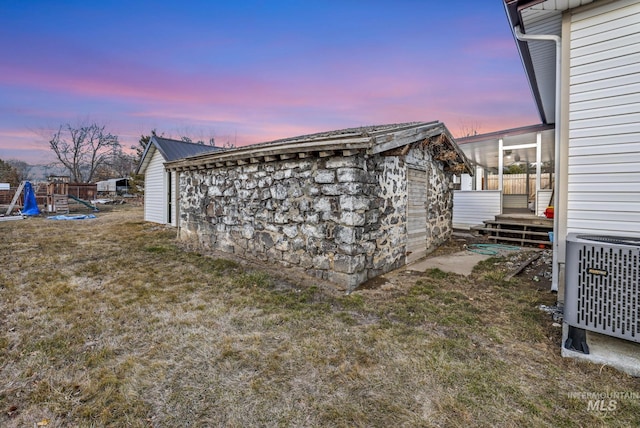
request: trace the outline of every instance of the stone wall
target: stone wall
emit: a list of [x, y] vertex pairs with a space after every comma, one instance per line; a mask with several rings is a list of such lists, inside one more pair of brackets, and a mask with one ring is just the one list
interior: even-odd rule
[[449, 188], [450, 176], [444, 173], [439, 163], [432, 163], [427, 152], [415, 146], [406, 156], [367, 156], [361, 152], [348, 156], [316, 157], [249, 164], [211, 169], [182, 171], [180, 178], [180, 239], [195, 241], [204, 249], [212, 249], [306, 270], [307, 274], [352, 288], [370, 278], [403, 265], [405, 260], [407, 195], [406, 168], [408, 162], [432, 166], [431, 179], [435, 187], [429, 202], [429, 229], [434, 246], [444, 241], [451, 232], [452, 192]]

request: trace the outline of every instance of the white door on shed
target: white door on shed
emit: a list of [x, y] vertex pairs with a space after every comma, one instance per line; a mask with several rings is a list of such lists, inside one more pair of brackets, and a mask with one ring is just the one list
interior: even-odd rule
[[406, 263], [410, 263], [425, 256], [427, 252], [427, 197], [429, 189], [429, 184], [427, 171], [410, 167], [407, 171], [408, 187], [407, 185], [408, 193], [407, 232]]

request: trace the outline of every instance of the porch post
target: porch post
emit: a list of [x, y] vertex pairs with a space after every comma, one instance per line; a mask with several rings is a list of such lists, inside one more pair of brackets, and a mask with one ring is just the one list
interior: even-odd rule
[[536, 189], [535, 194], [534, 209], [534, 213], [537, 214], [538, 212], [538, 194], [540, 190], [541, 186], [541, 153], [542, 135], [541, 131], [536, 134], [536, 174], [535, 187]]
[[499, 140], [499, 153], [498, 174], [498, 190], [501, 191], [503, 190], [503, 154], [504, 156], [503, 149], [503, 140], [501, 137]]

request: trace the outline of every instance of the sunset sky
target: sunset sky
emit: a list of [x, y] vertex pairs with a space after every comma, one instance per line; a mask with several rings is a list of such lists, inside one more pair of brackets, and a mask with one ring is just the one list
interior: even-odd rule
[[503, 0], [463, 1], [408, 0], [186, 1], [4, 1], [0, 1], [0, 159], [22, 159], [34, 164], [52, 159], [46, 138], [63, 123], [98, 122], [117, 135], [125, 148], [136, 144], [140, 136], [154, 129], [168, 137], [190, 136], [193, 140], [215, 138], [219, 144], [227, 141], [242, 145], [310, 133], [358, 126], [413, 121], [442, 120], [455, 136], [471, 126], [481, 133], [540, 123], [502, 4]]

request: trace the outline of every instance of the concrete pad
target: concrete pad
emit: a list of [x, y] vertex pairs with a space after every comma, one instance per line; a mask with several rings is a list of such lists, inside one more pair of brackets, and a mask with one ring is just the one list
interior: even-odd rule
[[455, 273], [466, 276], [470, 275], [474, 266], [478, 263], [491, 257], [490, 255], [484, 255], [468, 251], [463, 251], [436, 257], [422, 259], [411, 264], [406, 266], [406, 270], [424, 272], [429, 269], [437, 268], [445, 272]]
[[563, 338], [561, 352], [562, 356], [576, 359], [600, 365], [605, 365], [610, 366], [620, 371], [635, 377], [640, 377], [640, 343], [637, 343], [589, 331], [586, 332], [587, 344], [589, 348], [589, 354], [585, 354], [564, 348], [564, 345], [567, 339], [569, 327], [566, 323], [563, 323]]

